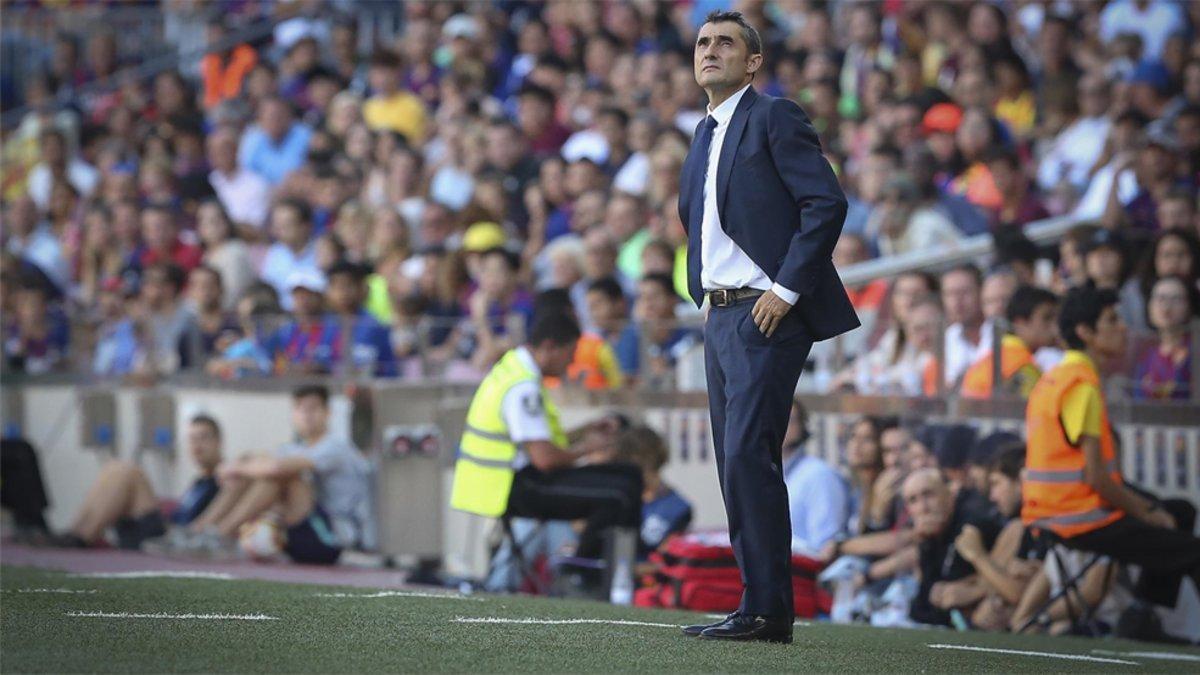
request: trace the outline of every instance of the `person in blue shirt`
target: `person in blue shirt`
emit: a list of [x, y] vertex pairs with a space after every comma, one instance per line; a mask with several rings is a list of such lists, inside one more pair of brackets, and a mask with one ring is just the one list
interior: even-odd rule
[[644, 491], [639, 542], [638, 559], [645, 561], [650, 553], [660, 548], [670, 536], [684, 533], [692, 522], [693, 512], [691, 504], [682, 496], [662, 480], [661, 471], [669, 459], [668, 447], [662, 437], [651, 428], [644, 426], [634, 426], [622, 432], [617, 438], [615, 460], [635, 464], [642, 469]]
[[[622, 334], [615, 348], [622, 370], [631, 377], [655, 378], [671, 375], [677, 360], [701, 339], [697, 331], [679, 326], [675, 313], [680, 297], [675, 293], [673, 280], [668, 274], [652, 273], [644, 276], [638, 284], [638, 296], [634, 309], [638, 330]], [[642, 358], [641, 343], [644, 338], [646, 345], [645, 359]]]
[[291, 104], [279, 96], [269, 96], [259, 103], [257, 114], [257, 124], [245, 132], [238, 151], [238, 162], [240, 166], [261, 176], [273, 187], [281, 183], [289, 174], [302, 166], [306, 158], [312, 131], [309, 127], [295, 120]]
[[816, 558], [825, 545], [845, 534], [850, 515], [850, 488], [836, 469], [820, 458], [804, 453], [804, 445], [810, 436], [807, 426], [807, 414], [800, 401], [794, 401], [783, 443], [782, 454], [783, 475], [788, 494], [793, 552]]
[[341, 260], [328, 270], [328, 286], [326, 297], [330, 312], [326, 319], [332, 343], [330, 352], [339, 358], [332, 364], [334, 368], [352, 369], [356, 372], [367, 372], [378, 377], [393, 377], [397, 375], [397, 362], [391, 344], [389, 330], [362, 307], [367, 293], [366, 280], [371, 271], [365, 266]]
[[112, 461], [104, 466], [84, 501], [72, 526], [67, 532], [55, 535], [49, 541], [52, 545], [71, 548], [89, 547], [100, 540], [109, 528], [113, 528], [119, 548], [136, 550], [149, 540], [165, 536], [168, 522], [179, 527], [191, 523], [212, 501], [218, 491], [216, 470], [222, 459], [220, 426], [212, 417], [202, 414], [192, 418], [187, 427], [186, 440], [187, 452], [200, 473], [171, 510], [165, 514], [144, 472], [133, 462]]

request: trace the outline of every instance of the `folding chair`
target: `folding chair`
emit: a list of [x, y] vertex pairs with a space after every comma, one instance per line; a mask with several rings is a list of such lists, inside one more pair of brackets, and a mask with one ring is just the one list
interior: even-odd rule
[[[526, 558], [524, 551], [524, 547], [541, 532], [545, 521], [538, 521], [538, 526], [529, 534], [523, 540], [517, 537], [512, 526], [512, 516], [505, 514], [498, 518], [502, 528], [502, 538], [500, 546], [505, 542], [509, 544], [512, 558], [516, 563], [520, 576], [521, 581], [528, 581], [536, 593], [542, 595], [547, 594], [548, 590], [538, 577], [531, 561]], [[497, 562], [497, 556], [493, 555], [489, 565], [488, 577], [490, 578]]]
[[[1103, 554], [1078, 550], [1066, 546], [1062, 539], [1049, 530], [1040, 530], [1040, 535], [1047, 538], [1049, 545], [1047, 550], [1055, 555], [1048, 555], [1045, 564], [1051, 564], [1052, 558], [1060, 584], [1059, 590], [1051, 595], [1038, 608], [1025, 623], [1014, 632], [1022, 633], [1043, 619], [1051, 606], [1060, 599], [1065, 601], [1072, 626], [1080, 626], [1096, 629], [1092, 624], [1093, 615], [1108, 593], [1111, 585], [1122, 569], [1119, 565], [1109, 574], [1105, 575], [1105, 584], [1099, 599], [1095, 605], [1090, 604], [1084, 596], [1080, 584], [1090, 570], [1106, 558]], [[1070, 574], [1063, 558], [1073, 552], [1083, 553], [1086, 557], [1076, 573]]]

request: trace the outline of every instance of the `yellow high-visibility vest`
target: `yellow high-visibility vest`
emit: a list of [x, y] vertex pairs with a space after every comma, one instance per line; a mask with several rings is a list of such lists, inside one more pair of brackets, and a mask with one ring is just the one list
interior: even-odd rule
[[[515, 349], [509, 351], [498, 361], [479, 386], [470, 405], [456, 463], [450, 504], [454, 509], [489, 517], [500, 517], [506, 510], [515, 471], [513, 464], [517, 456], [517, 445], [512, 441], [502, 413], [502, 401], [510, 389], [521, 382], [536, 381], [537, 375], [524, 364]], [[551, 441], [560, 448], [567, 447], [567, 438], [561, 427], [557, 408], [551, 400], [543, 383], [538, 381], [542, 405], [551, 434]]]

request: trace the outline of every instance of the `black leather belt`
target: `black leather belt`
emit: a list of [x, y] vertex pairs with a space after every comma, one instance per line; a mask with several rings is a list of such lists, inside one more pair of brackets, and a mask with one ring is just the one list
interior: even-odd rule
[[737, 289], [719, 289], [707, 292], [707, 296], [711, 307], [726, 307], [741, 301], [758, 297], [766, 293], [763, 290], [751, 288], [739, 288]]

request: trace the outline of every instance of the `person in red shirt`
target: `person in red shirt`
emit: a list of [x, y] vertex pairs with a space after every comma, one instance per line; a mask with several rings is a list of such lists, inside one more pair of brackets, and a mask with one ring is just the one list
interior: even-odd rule
[[203, 252], [199, 246], [185, 242], [180, 238], [176, 213], [168, 207], [157, 205], [149, 205], [142, 212], [141, 224], [143, 247], [138, 256], [138, 261], [143, 269], [158, 263], [172, 263], [189, 273], [202, 262]]

